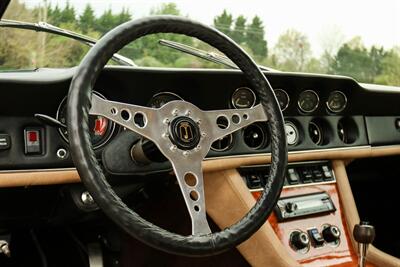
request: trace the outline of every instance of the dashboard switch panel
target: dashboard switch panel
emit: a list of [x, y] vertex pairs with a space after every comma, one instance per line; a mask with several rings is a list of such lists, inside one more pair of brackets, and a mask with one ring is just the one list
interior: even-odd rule
[[[330, 162], [326, 161], [313, 161], [315, 162], [295, 163], [289, 163], [287, 169], [284, 185], [285, 188], [290, 187], [306, 186], [315, 184], [326, 183], [331, 183], [335, 182], [334, 172], [333, 171]], [[255, 166], [247, 166], [237, 169], [245, 181], [248, 188], [252, 191], [261, 191], [269, 177], [269, 165], [259, 165]]]
[[32, 127], [24, 129], [24, 133], [25, 149], [25, 154], [28, 155], [38, 154], [42, 154], [43, 150], [43, 141], [42, 143], [43, 136], [42, 138], [43, 129], [39, 127]]

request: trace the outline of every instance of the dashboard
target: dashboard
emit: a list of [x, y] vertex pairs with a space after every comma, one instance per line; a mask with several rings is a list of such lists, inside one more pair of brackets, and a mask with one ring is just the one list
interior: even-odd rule
[[[276, 96], [283, 112], [289, 152], [319, 151], [365, 147], [400, 145], [400, 89], [360, 84], [350, 78], [337, 76], [276, 72], [264, 72], [275, 91]], [[74, 167], [69, 153], [68, 133], [65, 127], [66, 119], [66, 98], [71, 80], [76, 68], [71, 69], [40, 69], [35, 71], [0, 73], [0, 87], [2, 91], [2, 104], [0, 108], [0, 170], [67, 168]], [[188, 101], [205, 110], [250, 108], [258, 103], [258, 97], [248, 84], [241, 72], [233, 70], [213, 70], [106, 67], [94, 87], [95, 93], [106, 99], [146, 106], [159, 107], [172, 100], [181, 100]], [[209, 159], [265, 154], [270, 152], [270, 146], [268, 122], [253, 124], [215, 142], [208, 155]], [[107, 157], [107, 149], [113, 146], [113, 141], [123, 135], [127, 135], [126, 131], [112, 122], [99, 116], [91, 116], [90, 121], [90, 128], [93, 146], [99, 158]], [[54, 118], [62, 125], [52, 125], [39, 118], [37, 114]], [[131, 138], [138, 140], [138, 136]]]

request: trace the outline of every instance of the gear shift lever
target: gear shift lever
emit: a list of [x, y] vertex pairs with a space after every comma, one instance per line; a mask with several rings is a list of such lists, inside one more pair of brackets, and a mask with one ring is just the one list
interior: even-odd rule
[[360, 267], [365, 267], [368, 247], [373, 241], [375, 237], [375, 228], [367, 222], [360, 222], [360, 224], [355, 225], [353, 232], [353, 236], [354, 238], [358, 243], [359, 258], [358, 265]]

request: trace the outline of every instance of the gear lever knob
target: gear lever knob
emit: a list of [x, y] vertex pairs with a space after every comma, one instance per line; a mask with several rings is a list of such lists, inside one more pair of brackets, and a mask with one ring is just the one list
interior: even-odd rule
[[353, 236], [354, 238], [358, 243], [359, 258], [358, 265], [360, 267], [364, 267], [366, 263], [366, 259], [368, 247], [368, 245], [372, 243], [375, 237], [375, 228], [367, 222], [360, 222], [360, 224], [355, 225], [354, 229], [353, 230]]

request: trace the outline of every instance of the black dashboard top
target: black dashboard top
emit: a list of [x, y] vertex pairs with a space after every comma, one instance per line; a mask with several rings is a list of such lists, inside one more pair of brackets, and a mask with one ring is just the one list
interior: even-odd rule
[[[283, 113], [285, 118], [289, 151], [300, 151], [361, 146], [388, 145], [400, 144], [400, 108], [398, 104], [400, 99], [400, 88], [359, 84], [349, 77], [309, 74], [277, 72], [264, 72], [274, 89], [279, 89], [276, 94], [284, 109]], [[0, 90], [2, 90], [2, 104], [0, 108], [0, 144], [2, 134], [10, 136], [11, 147], [0, 151], [0, 169], [6, 170], [15, 169], [55, 168], [74, 167], [68, 156], [61, 158], [57, 156], [60, 149], [65, 149], [68, 153], [68, 144], [59, 129], [46, 125], [33, 117], [37, 113], [44, 114], [55, 118], [60, 108], [60, 104], [68, 93], [69, 85], [76, 68], [69, 69], [41, 69], [33, 71], [0, 72]], [[109, 66], [105, 68], [94, 87], [98, 93], [111, 100], [147, 106], [154, 96], [162, 92], [169, 96], [174, 95], [192, 103], [205, 110], [233, 108], [253, 103], [253, 93], [240, 71], [234, 70], [137, 68]], [[237, 132], [216, 144], [210, 152], [209, 157], [221, 157], [265, 153], [269, 153], [268, 132], [268, 123], [259, 123]], [[40, 153], [26, 154], [27, 131], [31, 129], [38, 129], [41, 140]], [[97, 150], [100, 156], [104, 147], [124, 130], [116, 126], [105, 144]], [[95, 120], [94, 125], [100, 129], [103, 124]], [[157, 103], [164, 100], [156, 99]], [[384, 134], [380, 134], [384, 128]]]

